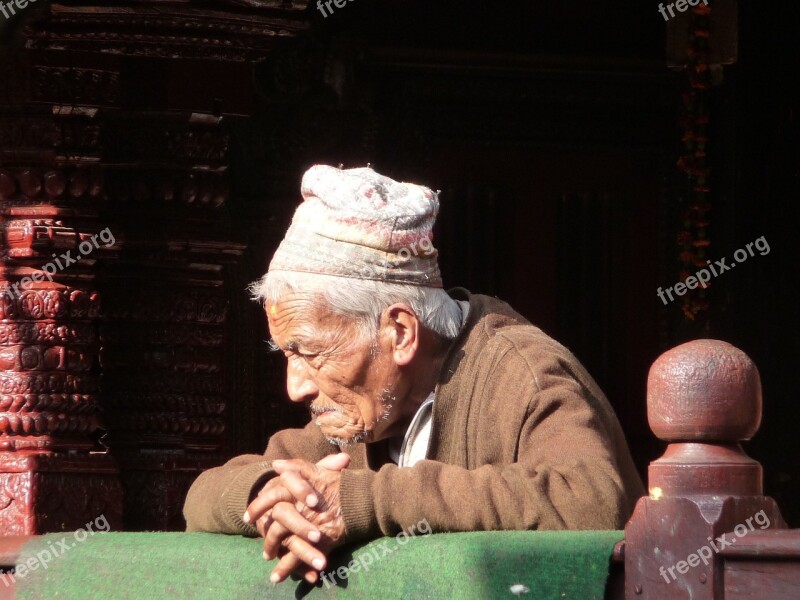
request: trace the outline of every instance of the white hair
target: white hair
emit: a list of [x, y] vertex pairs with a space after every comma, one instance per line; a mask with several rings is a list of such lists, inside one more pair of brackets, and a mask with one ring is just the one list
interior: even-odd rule
[[377, 336], [380, 317], [385, 309], [396, 303], [408, 304], [425, 327], [446, 340], [452, 340], [457, 336], [461, 325], [461, 310], [457, 303], [442, 289], [438, 288], [310, 273], [274, 271], [266, 274], [259, 280], [250, 285], [249, 289], [255, 300], [263, 304], [275, 305], [288, 291], [298, 291], [320, 296], [332, 312], [355, 320], [364, 339], [374, 340]]

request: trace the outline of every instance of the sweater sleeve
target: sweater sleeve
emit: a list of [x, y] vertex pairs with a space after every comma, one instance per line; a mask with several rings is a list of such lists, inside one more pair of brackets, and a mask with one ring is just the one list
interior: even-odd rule
[[[516, 400], [491, 402], [480, 410], [477, 442], [474, 447], [475, 469], [426, 459], [408, 469], [386, 464], [378, 472], [348, 469], [343, 472], [340, 491], [342, 511], [349, 540], [396, 534], [426, 519], [433, 532], [489, 530], [562, 529], [616, 529], [622, 527], [629, 515], [632, 499], [642, 490], [638, 476], [624, 482], [617, 455], [619, 444], [616, 419], [604, 398], [598, 399], [574, 378], [557, 368], [529, 380], [545, 385], [525, 385], [519, 377], [505, 377], [516, 389]], [[502, 413], [513, 413], [512, 405], [523, 407], [517, 414], [505, 418]], [[494, 392], [504, 394], [512, 391], [500, 385]]]
[[243, 455], [233, 458], [224, 465], [204, 471], [193, 483], [188, 493], [184, 506], [184, 514], [187, 524], [187, 531], [200, 531], [257, 536], [257, 531], [254, 526], [245, 524], [242, 517], [251, 499], [274, 474], [270, 462], [277, 459], [301, 458], [315, 463], [327, 455], [337, 451], [324, 437], [312, 421], [303, 429], [289, 429], [280, 431], [271, 437], [264, 455]]

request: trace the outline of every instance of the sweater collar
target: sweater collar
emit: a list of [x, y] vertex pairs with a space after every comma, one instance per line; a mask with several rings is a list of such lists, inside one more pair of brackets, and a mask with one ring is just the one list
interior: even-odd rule
[[465, 347], [472, 331], [484, 314], [484, 308], [479, 300], [479, 296], [473, 295], [466, 288], [457, 287], [448, 290], [448, 295], [454, 300], [468, 302], [469, 308], [466, 320], [462, 325], [458, 335], [452, 342], [444, 361], [437, 385], [437, 389], [448, 382], [457, 369], [465, 353]]

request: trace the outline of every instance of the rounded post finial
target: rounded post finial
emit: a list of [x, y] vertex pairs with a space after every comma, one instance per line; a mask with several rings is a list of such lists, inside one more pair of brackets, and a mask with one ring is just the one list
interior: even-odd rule
[[745, 353], [727, 342], [710, 339], [701, 339], [682, 344], [661, 355], [653, 364], [649, 372], [647, 392], [648, 421], [653, 432], [663, 441], [678, 442], [737, 443], [751, 438], [760, 426], [762, 410], [761, 383], [757, 367]]

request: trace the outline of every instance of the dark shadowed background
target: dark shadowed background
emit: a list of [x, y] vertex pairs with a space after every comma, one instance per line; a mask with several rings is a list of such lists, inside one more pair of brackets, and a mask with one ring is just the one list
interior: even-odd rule
[[[111, 315], [97, 325], [108, 334], [107, 364], [95, 366], [105, 382], [110, 440], [117, 438], [132, 470], [170, 471], [172, 452], [206, 452], [209, 465], [241, 452], [261, 452], [272, 431], [307, 420], [284, 396], [282, 357], [267, 354], [264, 314], [246, 296], [245, 285], [262, 275], [298, 203], [301, 174], [312, 164], [371, 165], [383, 174], [441, 189], [441, 211], [435, 237], [446, 285], [498, 296], [572, 350], [600, 383], [618, 414], [642, 474], [664, 448], [647, 427], [645, 397], [648, 367], [666, 349], [698, 336], [725, 339], [747, 352], [760, 368], [764, 393], [764, 425], [745, 450], [764, 465], [766, 493], [776, 498], [791, 526], [800, 522], [799, 395], [793, 362], [800, 357], [795, 289], [800, 160], [797, 35], [800, 7], [795, 1], [739, 2], [738, 18], [728, 11], [718, 26], [739, 44], [735, 62], [716, 71], [716, 85], [708, 91], [710, 190], [709, 257], [722, 258], [764, 235], [772, 251], [752, 258], [711, 282], [710, 308], [693, 321], [685, 318], [678, 301], [664, 307], [655, 290], [676, 284], [680, 272], [678, 236], [689, 193], [686, 175], [675, 166], [682, 148], [680, 114], [686, 72], [667, 68], [667, 26], [654, 1], [545, 0], [534, 2], [353, 0], [324, 18], [312, 3], [260, 47], [245, 23], [238, 35], [244, 49], [233, 60], [201, 32], [178, 48], [165, 40], [158, 51], [120, 33], [127, 16], [91, 21], [89, 8], [74, 22], [58, 18], [84, 5], [70, 1], [6, 24], [0, 100], [4, 114], [0, 168], [17, 169], [28, 159], [8, 115], [31, 112], [17, 107], [22, 88], [47, 115], [51, 105], [78, 104], [97, 107], [98, 144], [86, 151], [104, 171], [108, 190], [97, 217], [128, 240], [119, 257], [98, 262], [97, 281]], [[120, 401], [134, 384], [155, 398], [175, 370], [225, 382], [206, 391], [223, 404], [224, 436], [177, 440], [128, 426], [143, 409]], [[174, 314], [140, 318], [151, 339], [141, 344], [130, 329], [131, 300], [121, 299], [120, 289], [179, 290], [198, 285], [216, 290], [228, 309], [211, 338], [195, 343], [172, 333], [153, 343], [154, 331], [171, 332]], [[218, 10], [254, 18], [253, 27], [281, 16], [292, 3], [254, 2], [124, 2], [135, 12], [195, 9], [192, 19], [212, 19]], [[77, 64], [112, 74], [113, 97], [79, 98], [82, 82], [37, 80], [34, 64], [67, 70]], [[194, 138], [176, 147], [151, 141], [179, 116], [190, 125], [220, 116], [208, 145]], [[225, 203], [216, 211], [202, 208], [204, 177], [225, 177]], [[185, 183], [176, 184], [177, 208], [159, 180], [166, 173], [192, 173], [200, 200], [194, 203]], [[180, 527], [180, 490], [168, 502], [168, 527]], [[132, 24], [152, 36], [166, 36], [146, 14]], [[132, 529], [153, 521], [128, 506], [125, 521]], [[166, 358], [185, 351], [190, 369]], [[162, 456], [143, 467], [142, 452]], [[203, 360], [220, 368], [202, 371]], [[208, 260], [211, 250], [226, 260]]]

